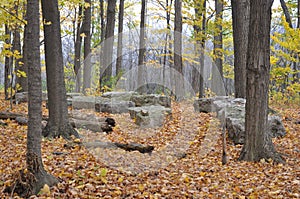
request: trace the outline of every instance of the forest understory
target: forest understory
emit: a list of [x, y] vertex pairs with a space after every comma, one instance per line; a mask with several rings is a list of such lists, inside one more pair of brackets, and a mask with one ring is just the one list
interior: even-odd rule
[[[228, 139], [227, 146], [228, 161], [226, 165], [221, 164], [222, 148], [221, 129], [212, 114], [194, 112], [191, 100], [180, 103], [172, 102], [172, 119], [165, 122], [164, 127], [153, 129], [142, 129], [137, 127], [128, 114], [112, 114], [94, 113], [99, 116], [108, 116], [115, 119], [117, 124], [112, 133], [95, 133], [80, 129], [81, 140], [66, 141], [62, 138], [42, 140], [42, 148], [43, 162], [46, 170], [59, 179], [60, 183], [53, 188], [44, 187], [38, 195], [30, 198], [300, 198], [300, 105], [291, 105], [271, 104], [271, 107], [281, 115], [287, 132], [286, 137], [273, 139], [277, 151], [281, 153], [286, 160], [286, 164], [275, 164], [269, 160], [262, 160], [258, 163], [244, 162], [237, 161], [242, 145], [233, 145]], [[26, 160], [26, 142], [27, 126], [18, 124], [13, 120], [3, 120], [6, 125], [0, 125], [0, 191], [0, 198], [9, 198], [11, 194], [3, 193], [4, 188], [12, 184], [20, 170], [25, 168]], [[124, 143], [136, 143], [154, 146], [153, 152], [143, 154], [136, 151], [129, 152], [121, 149], [86, 148], [83, 143], [97, 140]], [[27, 114], [27, 103], [14, 105], [12, 112]], [[0, 110], [8, 112], [9, 102], [1, 99], [0, 104]], [[48, 114], [44, 103], [43, 116]]]

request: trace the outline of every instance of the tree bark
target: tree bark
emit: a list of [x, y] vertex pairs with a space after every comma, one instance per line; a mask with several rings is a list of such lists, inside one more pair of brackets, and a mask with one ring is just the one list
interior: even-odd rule
[[[201, 27], [199, 24], [201, 21], [201, 14], [200, 10], [202, 10], [201, 7], [202, 6], [200, 1], [195, 0], [194, 3], [195, 16], [193, 28], [194, 29], [195, 41], [196, 42], [195, 45], [194, 50], [195, 48], [195, 54], [197, 57], [200, 53], [201, 39]], [[195, 92], [195, 93], [199, 92], [200, 84], [199, 86], [201, 76], [200, 71], [200, 60], [198, 57], [199, 64], [197, 64], [193, 67], [192, 72], [192, 86]]]
[[[205, 97], [204, 96], [204, 55], [206, 36], [206, 0], [203, 0], [199, 1], [195, 0], [194, 2], [195, 18], [195, 22], [194, 29], [196, 41], [195, 52], [197, 56], [198, 54], [199, 68], [198, 66], [193, 68], [192, 73], [192, 84], [195, 91], [195, 93], [199, 92], [199, 98]], [[199, 25], [197, 24], [201, 24], [201, 26]]]
[[212, 73], [212, 91], [218, 95], [227, 95], [224, 91], [223, 76], [223, 30], [222, 26], [223, 14], [223, 1], [221, 0], [215, 0], [215, 7], [216, 13], [215, 24], [216, 32], [214, 36], [214, 60], [215, 66], [213, 66]]
[[246, 54], [247, 56], [248, 36], [249, 28], [250, 4], [250, 0], [231, 0], [232, 8], [233, 37], [234, 45], [234, 76], [235, 98], [246, 98], [246, 65], [247, 59]]
[[115, 16], [116, 0], [111, 0], [109, 1], [108, 2], [107, 9], [106, 28], [105, 35], [105, 39], [103, 45], [103, 64], [101, 70], [102, 71], [100, 75], [100, 85], [102, 86], [106, 85], [108, 86], [112, 86], [110, 80], [112, 76], [113, 47], [114, 37], [115, 20]]
[[46, 127], [43, 130], [43, 135], [46, 137], [57, 137], [61, 136], [67, 139], [69, 139], [71, 135], [78, 137], [78, 134], [75, 130], [70, 124], [68, 119], [68, 115], [66, 93], [64, 77], [64, 73], [62, 51], [61, 35], [60, 24], [60, 19], [57, 0], [50, 1], [46, 0], [42, 0], [42, 11], [44, 24], [45, 50], [46, 69], [47, 81], [48, 98], [49, 120]]
[[175, 84], [175, 88], [176, 94], [175, 92], [176, 98], [177, 100], [181, 100], [183, 96], [183, 89], [184, 85], [182, 85], [180, 79], [183, 78], [182, 59], [182, 1], [180, 0], [175, 0], [174, 4], [175, 8], [174, 30], [174, 67], [176, 71], [175, 80], [176, 80]]
[[171, 35], [170, 36], [171, 31], [171, 27], [170, 23], [171, 17], [171, 11], [170, 7], [172, 7], [172, 5], [173, 1], [171, 0], [169, 3], [169, 0], [166, 0], [166, 5], [165, 9], [166, 13], [167, 31], [165, 38], [166, 39], [164, 49], [163, 66], [163, 83], [164, 87], [163, 88], [163, 92], [166, 93], [166, 84], [167, 86], [166, 80], [166, 76], [167, 62], [168, 60], [168, 67], [170, 68], [171, 66], [170, 60], [167, 59], [169, 58], [170, 59], [170, 49], [168, 49], [169, 45], [170, 45]]
[[[142, 0], [141, 10], [141, 14], [140, 31], [139, 46], [138, 65], [138, 78], [137, 82], [138, 84], [137, 88], [146, 88], [142, 86], [144, 85], [144, 79], [146, 78], [146, 74], [144, 74], [144, 69], [145, 53], [146, 49], [145, 42], [145, 24], [146, 2], [147, 4], [146, 0]], [[139, 93], [140, 91], [141, 93], [145, 92], [143, 89], [139, 89]]]
[[294, 28], [293, 27], [290, 14], [286, 4], [284, 0], [280, 0], [281, 6], [283, 10], [285, 17], [286, 21], [289, 25], [290, 28]]
[[[16, 83], [15, 88], [16, 86], [16, 92], [27, 92], [28, 90], [28, 83], [27, 74], [28, 72], [27, 67], [24, 67], [24, 64], [20, 63], [24, 60], [20, 57], [15, 59], [15, 69], [16, 79]], [[17, 23], [13, 34], [13, 50], [19, 53], [21, 57], [22, 54], [21, 51], [21, 37], [20, 33], [21, 25]], [[17, 16], [18, 16], [19, 4], [16, 4], [15, 7], [15, 11]]]
[[101, 42], [103, 42], [105, 37], [105, 25], [104, 10], [104, 0], [100, 0], [100, 17], [101, 29], [101, 33], [100, 38], [101, 36]]
[[[4, 79], [5, 77], [4, 83], [5, 95], [5, 99], [9, 99], [9, 90], [11, 79], [13, 77], [9, 77], [11, 76], [11, 72], [12, 62], [11, 57], [6, 55], [5, 58], [5, 66]], [[7, 46], [11, 45], [11, 31], [9, 29], [8, 25], [5, 25], [5, 35], [8, 37], [5, 39], [5, 43]], [[10, 46], [4, 49], [7, 50], [11, 50]]]
[[56, 178], [46, 172], [43, 166], [41, 152], [41, 143], [42, 131], [41, 127], [42, 105], [42, 93], [41, 78], [40, 55], [40, 50], [39, 35], [40, 31], [39, 20], [39, 0], [28, 0], [27, 3], [27, 13], [26, 11], [27, 27], [28, 31], [26, 33], [24, 42], [26, 47], [27, 54], [28, 76], [29, 79], [28, 84], [29, 99], [28, 106], [28, 112], [29, 120], [27, 136], [27, 144], [26, 163], [28, 172], [20, 172], [20, 177], [14, 186], [16, 193], [23, 197], [28, 197], [32, 195], [37, 194], [44, 185], [52, 186], [59, 182]]
[[80, 71], [81, 63], [81, 51], [82, 39], [81, 35], [82, 31], [81, 25], [82, 19], [82, 7], [80, 4], [79, 6], [77, 20], [76, 31], [75, 46], [75, 51], [74, 66], [74, 70], [76, 77], [76, 81], [75, 90], [76, 92], [80, 92], [81, 84], [81, 69]]
[[247, 59], [247, 87], [246, 96], [247, 100], [246, 102], [245, 143], [239, 158], [239, 160], [254, 161], [258, 161], [263, 158], [267, 160], [271, 158], [277, 162], [283, 162], [282, 157], [276, 152], [270, 136], [267, 132], [268, 130], [267, 120], [269, 79], [270, 65], [270, 37], [271, 15], [271, 8], [274, 0], [267, 0], [263, 1], [259, 0], [250, 0], [250, 23]]
[[85, 0], [85, 4], [88, 5], [89, 3], [89, 6], [86, 6], [84, 9], [84, 16], [83, 20], [82, 31], [84, 34], [84, 62], [83, 81], [83, 93], [85, 93], [87, 88], [88, 90], [91, 86], [91, 42], [91, 5], [91, 0]]
[[117, 53], [116, 70], [116, 75], [119, 76], [121, 72], [122, 67], [123, 49], [123, 43], [122, 45], [123, 39], [123, 26], [124, 8], [124, 0], [120, 0], [119, 7], [119, 18], [118, 16], [119, 21], [118, 30], [118, 42]]

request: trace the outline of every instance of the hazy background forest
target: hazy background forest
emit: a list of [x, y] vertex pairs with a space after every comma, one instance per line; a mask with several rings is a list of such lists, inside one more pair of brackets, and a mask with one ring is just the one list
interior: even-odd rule
[[[232, 14], [230, 1], [224, 1], [222, 17], [216, 19], [215, 1], [206, 1], [205, 13], [198, 18], [195, 18], [195, 9], [192, 1], [183, 1], [182, 13], [183, 21], [182, 37], [183, 41], [182, 57], [183, 61], [183, 72], [185, 88], [190, 88], [186, 95], [200, 94], [195, 86], [196, 79], [195, 70], [199, 70], [200, 63], [196, 48], [200, 48], [204, 45], [199, 43], [199, 39], [205, 42], [205, 60], [203, 73], [205, 92], [210, 95], [212, 72], [216, 60], [221, 59], [222, 76], [224, 76], [224, 83], [227, 95], [232, 95], [234, 91], [234, 59], [232, 25]], [[71, 1], [59, 1], [59, 6], [61, 17], [61, 30], [65, 76], [67, 93], [76, 91], [76, 65], [75, 56], [76, 47], [75, 43], [80, 40], [81, 51], [80, 56], [81, 75], [80, 82], [85, 81], [82, 77], [85, 62], [89, 62], [91, 83], [88, 90], [90, 94], [96, 92], [99, 82], [100, 64], [103, 63], [101, 52], [103, 48], [101, 41], [105, 39], [106, 7], [106, 1], [92, 1], [90, 5], [82, 1], [75, 0]], [[299, 21], [297, 5], [298, 1], [294, 0], [285, 1], [287, 10], [283, 11], [279, 0], [274, 2], [273, 7], [271, 34], [271, 80], [270, 95], [276, 99], [290, 99], [299, 96], [299, 60], [298, 56], [299, 48]], [[143, 64], [146, 71], [143, 76], [144, 80], [149, 83], [158, 83], [172, 89], [171, 74], [173, 59], [174, 32], [174, 10], [173, 1], [147, 0], [145, 14], [145, 55]], [[113, 76], [106, 81], [113, 83], [106, 90], [118, 89], [137, 90], [138, 74], [137, 66], [139, 61], [141, 6], [141, 1], [124, 1], [124, 10], [122, 21], [118, 17], [120, 13], [120, 4], [116, 5], [113, 42], [112, 71]], [[27, 75], [22, 70], [22, 51], [24, 6], [24, 2], [7, 1], [2, 3], [0, 20], [6, 25], [1, 28], [1, 46], [2, 51], [0, 73], [1, 88], [4, 88], [4, 75], [8, 77], [6, 88], [12, 88], [12, 92], [22, 88], [17, 79], [22, 79], [22, 75]], [[85, 49], [84, 44], [87, 35], [83, 30], [84, 23], [83, 18], [84, 8], [91, 8], [90, 35], [90, 49]], [[118, 31], [120, 31], [120, 21], [122, 25], [122, 57], [118, 53]], [[46, 90], [45, 62], [42, 54], [42, 72], [43, 90]], [[222, 45], [214, 49], [214, 40], [221, 30], [222, 32]], [[203, 27], [203, 19], [205, 23], [205, 31], [201, 30], [199, 34], [195, 34], [195, 26]], [[151, 92], [163, 92], [162, 88], [150, 88]], [[5, 55], [10, 66], [5, 67]], [[40, 37], [41, 46], [43, 50], [43, 36]], [[86, 85], [81, 85], [80, 90], [85, 90]], [[285, 20], [286, 16], [290, 16], [289, 20]], [[197, 9], [204, 9], [202, 5]], [[116, 64], [122, 63], [120, 67]], [[216, 54], [218, 50], [220, 55]]]

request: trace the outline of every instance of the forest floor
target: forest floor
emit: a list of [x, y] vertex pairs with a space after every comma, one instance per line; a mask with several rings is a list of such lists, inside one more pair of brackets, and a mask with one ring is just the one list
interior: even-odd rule
[[[97, 133], [92, 133], [85, 130], [80, 130], [80, 134], [84, 137], [80, 141], [99, 140], [126, 143], [132, 142], [151, 145], [155, 147], [154, 151], [150, 154], [142, 154], [136, 151], [128, 152], [121, 149], [88, 149], [80, 144], [73, 147], [63, 147], [70, 142], [60, 138], [42, 140], [42, 152], [44, 165], [47, 171], [57, 177], [61, 182], [49, 190], [45, 189], [37, 196], [32, 198], [164, 198], [300, 198], [300, 105], [283, 105], [274, 104], [270, 106], [281, 114], [288, 134], [282, 138], [273, 139], [276, 149], [283, 154], [286, 160], [286, 164], [275, 164], [271, 161], [265, 160], [255, 163], [237, 161], [242, 145], [234, 145], [229, 141], [227, 142], [228, 162], [225, 166], [221, 164], [222, 147], [221, 130], [218, 126], [218, 122], [214, 119], [213, 114], [195, 113], [192, 107], [192, 102], [185, 102], [178, 104], [172, 103], [173, 119], [165, 122], [164, 127], [154, 129], [138, 128], [130, 118], [128, 114], [96, 114], [100, 116], [109, 116], [115, 118], [117, 125], [111, 134]], [[10, 194], [3, 194], [4, 186], [11, 185], [19, 170], [25, 168], [26, 154], [26, 140], [27, 126], [22, 126], [12, 120], [4, 120], [8, 125], [0, 125], [0, 198], [9, 198]], [[27, 114], [27, 103], [13, 105], [13, 112]], [[9, 102], [0, 99], [0, 111], [9, 111]], [[47, 111], [44, 106], [43, 114], [47, 116]]]

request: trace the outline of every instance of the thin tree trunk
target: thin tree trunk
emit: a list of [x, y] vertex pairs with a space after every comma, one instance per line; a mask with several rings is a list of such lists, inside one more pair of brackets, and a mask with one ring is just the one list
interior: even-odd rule
[[201, 13], [202, 17], [202, 35], [200, 51], [200, 72], [199, 89], [199, 98], [200, 98], [204, 97], [204, 66], [205, 56], [204, 52], [205, 52], [206, 32], [206, 0], [203, 0], [203, 4]]
[[100, 73], [100, 85], [102, 86], [106, 85], [110, 87], [112, 82], [111, 83], [112, 71], [113, 51], [114, 34], [115, 22], [115, 16], [116, 0], [110, 0], [109, 2], [108, 0], [107, 10], [106, 27], [104, 44], [103, 45], [103, 64], [101, 69], [102, 73], [102, 76]]
[[289, 25], [290, 28], [294, 28], [293, 27], [289, 11], [286, 4], [284, 0], [280, 0], [281, 6], [283, 10], [285, 17], [286, 21]]
[[271, 8], [274, 0], [267, 0], [263, 1], [259, 0], [250, 0], [250, 23], [247, 60], [247, 72], [246, 111], [245, 130], [246, 134], [245, 139], [245, 143], [239, 158], [240, 160], [253, 161], [258, 161], [263, 158], [267, 161], [270, 157], [277, 162], [283, 162], [281, 156], [276, 152], [270, 136], [268, 132], [267, 118], [268, 116], [268, 95], [269, 83], [270, 61], [270, 37], [271, 15]]
[[84, 67], [83, 76], [84, 80], [83, 85], [83, 92], [85, 93], [87, 88], [88, 90], [91, 86], [91, 31], [90, 33], [91, 29], [91, 0], [85, 0], [85, 4], [88, 5], [89, 3], [89, 6], [85, 7], [84, 13], [84, 17], [83, 22], [82, 29], [85, 36], [84, 37]]
[[[146, 52], [145, 41], [145, 22], [146, 4], [146, 0], [142, 0], [141, 13], [140, 31], [139, 46], [138, 65], [138, 84], [137, 88], [142, 88], [142, 87], [144, 84], [144, 79], [146, 78], [144, 72], [145, 50]], [[141, 93], [146, 92], [143, 90], [139, 89], [139, 90]]]
[[[12, 78], [10, 72], [12, 65], [12, 61], [10, 56], [5, 56], [5, 68], [4, 79], [5, 77], [4, 83], [5, 95], [5, 99], [8, 99], [9, 97], [9, 90], [11, 79]], [[8, 27], [9, 26], [5, 25], [5, 35], [8, 37], [5, 40], [5, 44], [8, 46], [12, 45], [11, 44], [11, 32]], [[11, 49], [7, 47], [5, 50], [11, 50]]]
[[182, 59], [182, 1], [180, 0], [175, 0], [174, 4], [175, 8], [174, 30], [174, 68], [176, 71], [175, 80], [176, 80], [175, 84], [176, 98], [177, 100], [181, 100], [183, 96], [183, 90], [184, 86], [182, 81], [178, 81], [181, 79], [185, 79], [183, 78]]
[[[16, 92], [23, 92], [28, 91], [28, 86], [27, 75], [28, 71], [26, 66], [25, 68], [24, 66], [21, 62], [24, 60], [20, 57], [15, 59], [15, 67], [16, 81], [15, 88]], [[13, 50], [17, 52], [22, 56], [21, 52], [21, 41], [20, 30], [21, 26], [17, 24], [15, 28], [13, 38]], [[15, 5], [15, 10], [17, 16], [18, 14], [19, 5]]]
[[233, 35], [234, 47], [234, 76], [235, 98], [246, 98], [246, 68], [247, 56], [248, 36], [249, 28], [250, 4], [250, 0], [231, 0], [232, 8]]
[[[201, 20], [201, 14], [200, 10], [202, 10], [201, 7], [202, 6], [200, 1], [195, 0], [194, 3], [195, 16], [193, 28], [194, 30], [195, 44], [194, 48], [195, 52], [196, 57], [197, 56], [200, 54], [201, 38], [201, 27], [199, 24], [199, 23]], [[200, 57], [196, 58], [199, 63], [199, 64], [195, 64], [192, 69], [192, 75], [191, 73], [192, 79], [192, 86], [195, 92], [195, 93], [199, 92], [199, 88], [200, 76], [201, 76], [200, 72]]]
[[103, 42], [105, 37], [105, 25], [104, 10], [104, 0], [100, 0], [100, 19], [101, 23], [100, 21], [101, 25], [101, 37], [100, 35], [101, 39], [101, 42]]
[[[300, 0], [298, 0], [297, 5], [297, 28], [300, 29]], [[299, 52], [297, 56], [298, 62], [298, 63], [295, 63], [295, 70], [298, 70], [300, 66], [299, 67], [299, 56], [300, 58]], [[300, 73], [299, 71], [296, 75], [295, 73], [296, 77], [298, 77], [298, 81], [300, 84]]]
[[79, 6], [77, 20], [76, 31], [75, 48], [75, 53], [74, 66], [74, 70], [76, 77], [76, 81], [75, 90], [76, 92], [80, 92], [81, 82], [81, 72], [80, 68], [81, 64], [81, 51], [82, 39], [81, 35], [82, 31], [81, 24], [82, 18], [81, 20], [82, 14], [82, 7], [80, 4]]
[[[171, 34], [170, 36], [171, 30], [170, 22], [171, 18], [171, 11], [172, 3], [173, 1], [171, 0], [169, 4], [169, 0], [166, 0], [166, 15], [167, 29], [165, 45], [164, 50], [163, 67], [163, 86], [164, 84], [163, 92], [166, 93], [166, 85], [167, 87], [166, 78], [166, 72], [167, 67], [166, 67], [167, 65], [169, 69], [171, 66], [170, 60], [167, 59], [169, 58], [170, 59], [170, 49], [168, 49], [168, 47], [170, 44], [170, 40]], [[167, 63], [168, 60], [169, 62]]]
[[74, 128], [69, 124], [68, 114], [66, 94], [64, 75], [63, 60], [62, 51], [61, 32], [60, 27], [60, 16], [58, 8], [58, 1], [56, 0], [50, 1], [46, 0], [42, 0], [42, 10], [44, 25], [45, 49], [46, 70], [47, 80], [48, 99], [49, 119], [47, 125], [43, 131], [43, 135], [46, 137], [57, 137], [61, 136], [67, 139], [69, 139], [71, 135], [78, 137], [78, 134]]
[[[290, 14], [286, 4], [284, 0], [280, 0], [281, 6], [283, 10], [285, 17], [286, 21], [289, 25], [289, 27], [293, 29], [293, 27]], [[298, 67], [297, 66], [297, 62], [293, 62], [292, 65], [293, 69], [295, 72], [293, 75], [293, 80], [292, 82], [294, 83], [298, 81], [299, 81], [298, 78], [298, 74], [300, 74], [295, 71], [297, 71]], [[291, 55], [293, 55], [295, 59], [297, 59], [297, 55], [294, 51], [290, 51]]]
[[122, 45], [123, 39], [123, 26], [124, 8], [124, 0], [120, 0], [119, 7], [119, 15], [118, 20], [119, 18], [118, 35], [118, 42], [117, 53], [116, 70], [116, 75], [119, 76], [121, 72], [122, 67], [123, 49], [123, 43]]
[[212, 70], [212, 91], [216, 93], [218, 95], [225, 95], [224, 89], [223, 78], [223, 30], [222, 26], [223, 14], [223, 4], [222, 0], [215, 0], [216, 17], [215, 20], [216, 28], [216, 32], [214, 36], [214, 54], [215, 60], [214, 58], [215, 65]]

